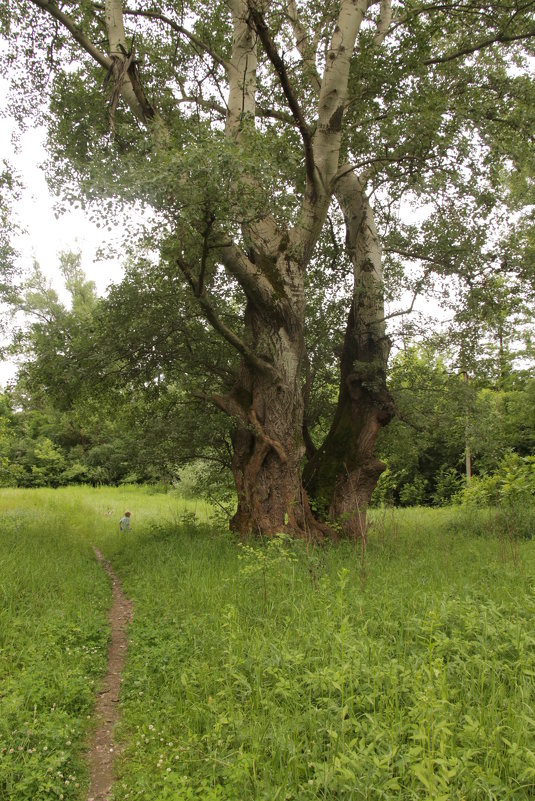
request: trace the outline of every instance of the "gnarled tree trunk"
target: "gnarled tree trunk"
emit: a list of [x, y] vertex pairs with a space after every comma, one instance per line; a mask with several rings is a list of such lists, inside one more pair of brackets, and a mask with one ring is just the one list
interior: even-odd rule
[[341, 364], [341, 377], [337, 407], [331, 427], [324, 442], [305, 467], [303, 477], [304, 488], [315, 501], [317, 506], [330, 520], [339, 523], [342, 531], [347, 536], [365, 538], [366, 526], [366, 509], [380, 475], [386, 466], [374, 456], [374, 443], [380, 428], [389, 422], [392, 416], [392, 402], [385, 385], [384, 369], [382, 365], [384, 344], [371, 341], [365, 352], [359, 345], [354, 323], [354, 308], [349, 316]]
[[297, 536], [315, 537], [320, 529], [311, 515], [301, 484], [301, 463], [304, 452], [302, 437], [303, 403], [300, 380], [304, 345], [302, 324], [304, 296], [296, 288], [297, 281], [293, 281], [293, 305], [286, 304], [287, 314], [281, 319], [268, 315], [265, 309], [259, 310], [249, 303], [246, 315], [246, 326], [249, 340], [260, 358], [273, 367], [279, 380], [273, 380], [273, 373], [260, 370], [244, 361], [241, 366], [236, 384], [229, 396], [218, 398], [219, 405], [236, 419], [237, 424], [233, 436], [233, 451], [232, 468], [238, 499], [237, 511], [231, 522], [231, 528], [243, 537], [253, 534], [270, 536], [286, 530]]
[[390, 348], [385, 329], [382, 283], [381, 251], [371, 209], [358, 178], [351, 173], [340, 179], [337, 197], [344, 213], [347, 234], [346, 245], [354, 269], [354, 285], [353, 300], [348, 319], [341, 361], [341, 376], [337, 409], [329, 432], [322, 445], [305, 467], [303, 479], [305, 488], [330, 520], [338, 521], [345, 536], [366, 538], [366, 509], [379, 477], [386, 466], [374, 456], [374, 443], [380, 428], [389, 422], [393, 414], [392, 400], [386, 387], [386, 366]]
[[299, 335], [293, 342], [282, 328], [280, 332], [271, 331], [271, 344], [277, 352], [276, 364], [280, 371], [285, 370], [285, 380], [275, 384], [253, 370], [243, 367], [238, 385], [233, 393], [242, 410], [233, 437], [233, 454], [232, 467], [238, 498], [238, 507], [230, 527], [243, 536], [250, 533], [271, 535], [282, 531], [288, 526], [305, 534], [305, 523], [301, 508], [301, 490], [300, 463], [303, 453], [300, 435], [303, 412], [298, 370], [302, 346]]

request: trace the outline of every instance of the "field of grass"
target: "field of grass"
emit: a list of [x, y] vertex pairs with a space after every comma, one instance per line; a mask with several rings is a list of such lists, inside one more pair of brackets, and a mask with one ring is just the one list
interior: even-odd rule
[[80, 789], [87, 777], [84, 760], [85, 736], [97, 682], [105, 667], [107, 635], [106, 612], [111, 596], [107, 581], [96, 564], [88, 542], [80, 537], [86, 523], [71, 503], [59, 504], [52, 492], [29, 493], [2, 491], [0, 495], [0, 800], [9, 801], [81, 798]]
[[[92, 557], [91, 542], [110, 559], [135, 607], [123, 684], [120, 738], [125, 744], [114, 793], [114, 801], [236, 801], [426, 799], [521, 801], [535, 799], [535, 541], [467, 531], [457, 510], [408, 510], [374, 515], [367, 552], [348, 544], [318, 548], [276, 540], [261, 546], [238, 546], [219, 524], [206, 523], [206, 509], [173, 497], [129, 490], [0, 491], [1, 613], [0, 648], [0, 800], [84, 799], [83, 742], [93, 691], [104, 668], [108, 584]], [[133, 532], [119, 537], [117, 521], [126, 507], [132, 510]], [[51, 785], [39, 795], [34, 789], [45, 779]]]

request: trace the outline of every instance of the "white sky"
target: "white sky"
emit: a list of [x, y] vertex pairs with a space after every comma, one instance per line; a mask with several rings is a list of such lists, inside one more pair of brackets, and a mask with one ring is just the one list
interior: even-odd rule
[[[73, 210], [57, 219], [54, 213], [55, 198], [50, 194], [41, 165], [46, 157], [44, 149], [45, 134], [44, 129], [29, 130], [21, 136], [20, 149], [16, 149], [11, 138], [17, 127], [13, 120], [0, 116], [0, 165], [4, 158], [14, 167], [24, 187], [21, 198], [13, 208], [15, 221], [25, 230], [15, 241], [14, 246], [19, 253], [18, 266], [25, 272], [29, 272], [35, 259], [62, 300], [66, 300], [61, 276], [58, 269], [58, 252], [63, 251], [82, 251], [82, 266], [88, 278], [94, 281], [100, 295], [104, 294], [107, 287], [121, 278], [123, 271], [119, 259], [97, 261], [96, 255], [98, 248], [118, 240], [120, 232], [109, 232], [99, 228], [87, 218], [81, 210]], [[4, 385], [15, 373], [15, 365], [11, 362], [0, 362], [0, 385]]]

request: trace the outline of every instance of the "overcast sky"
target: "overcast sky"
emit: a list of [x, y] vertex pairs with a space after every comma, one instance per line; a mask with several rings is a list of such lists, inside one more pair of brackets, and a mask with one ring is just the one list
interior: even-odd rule
[[[13, 166], [24, 186], [21, 199], [13, 209], [15, 218], [23, 231], [13, 244], [19, 253], [18, 265], [24, 271], [29, 271], [35, 259], [62, 299], [66, 300], [61, 276], [58, 270], [58, 252], [71, 250], [82, 252], [82, 266], [88, 277], [95, 282], [99, 294], [103, 295], [110, 283], [118, 281], [123, 273], [120, 260], [97, 261], [96, 254], [99, 247], [118, 239], [120, 232], [110, 233], [99, 228], [85, 217], [81, 210], [74, 210], [58, 218], [54, 214], [55, 198], [50, 194], [41, 165], [46, 157], [44, 149], [45, 133], [43, 129], [30, 130], [23, 134], [19, 149], [15, 149], [12, 138], [17, 126], [13, 120], [0, 116], [0, 164], [5, 159]], [[15, 369], [13, 363], [0, 363], [0, 385], [4, 383], [14, 375]], [[3, 88], [0, 82], [0, 95]]]

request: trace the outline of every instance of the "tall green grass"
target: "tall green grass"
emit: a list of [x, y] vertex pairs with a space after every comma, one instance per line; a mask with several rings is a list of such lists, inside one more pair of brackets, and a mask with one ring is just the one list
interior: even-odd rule
[[[368, 550], [349, 544], [313, 548], [279, 539], [258, 545], [239, 546], [221, 526], [204, 522], [207, 510], [170, 496], [121, 490], [34, 492], [24, 514], [16, 511], [21, 495], [0, 493], [0, 504], [10, 505], [25, 549], [8, 569], [26, 600], [22, 619], [62, 611], [61, 623], [77, 619], [85, 640], [79, 642], [78, 660], [94, 626], [105, 633], [104, 608], [109, 599], [107, 582], [92, 558], [88, 542], [94, 542], [110, 559], [135, 607], [122, 690], [120, 737], [125, 744], [114, 792], [114, 801], [201, 801], [349, 799], [426, 799], [526, 801], [535, 797], [535, 543], [487, 531], [482, 524], [475, 536], [455, 510], [405, 510], [373, 514]], [[34, 725], [29, 703], [12, 702], [19, 711], [2, 736], [0, 760], [8, 756], [12, 776], [48, 775], [47, 753], [70, 754], [52, 700], [83, 738], [85, 715], [91, 704], [91, 686], [74, 712], [60, 680], [42, 706], [41, 752], [28, 756], [23, 733]], [[25, 668], [34, 671], [27, 695], [42, 685], [52, 663], [34, 653]], [[77, 598], [85, 612], [76, 614], [73, 597], [49, 564], [71, 565]], [[13, 599], [6, 615], [12, 642], [34, 641], [27, 630], [22, 637], [13, 621], [19, 617]], [[8, 664], [14, 688], [18, 682], [17, 648], [6, 649], [2, 639], [1, 664]], [[127, 506], [132, 512], [133, 532], [120, 536], [116, 523]], [[56, 784], [43, 798], [80, 798], [70, 786]], [[82, 673], [99, 680], [104, 650], [99, 640], [94, 665]], [[65, 666], [65, 644], [47, 648]], [[55, 644], [65, 627], [61, 624], [47, 642]], [[18, 791], [9, 799], [41, 798]], [[8, 555], [18, 536], [7, 534]], [[70, 775], [81, 775], [78, 761]]]
[[532, 542], [505, 547], [497, 538], [461, 532], [446, 511], [405, 511], [373, 522], [367, 553], [349, 545], [313, 549], [281, 541], [240, 548], [223, 532], [197, 526], [161, 525], [106, 546], [136, 607], [124, 686], [122, 736], [127, 746], [114, 796], [116, 800], [214, 799], [348, 799], [530, 799], [535, 795], [535, 631], [535, 554]]
[[50, 801], [54, 799], [79, 799], [87, 778], [85, 762], [87, 719], [92, 710], [94, 695], [105, 666], [107, 638], [106, 612], [110, 599], [108, 582], [96, 563], [87, 541], [82, 536], [86, 521], [72, 508], [59, 502], [53, 491], [28, 492], [2, 491], [0, 498], [0, 797], [3, 801]]
[[104, 537], [113, 538], [118, 530], [118, 521], [127, 506], [133, 511], [133, 527], [141, 527], [150, 519], [180, 520], [185, 516], [207, 515], [204, 504], [187, 503], [176, 497], [159, 495], [126, 487], [120, 489], [0, 490], [0, 801], [47, 801], [85, 798], [87, 783], [86, 757], [90, 719], [100, 681], [105, 671], [109, 631], [107, 613], [111, 600], [109, 581], [95, 559], [91, 546]]

